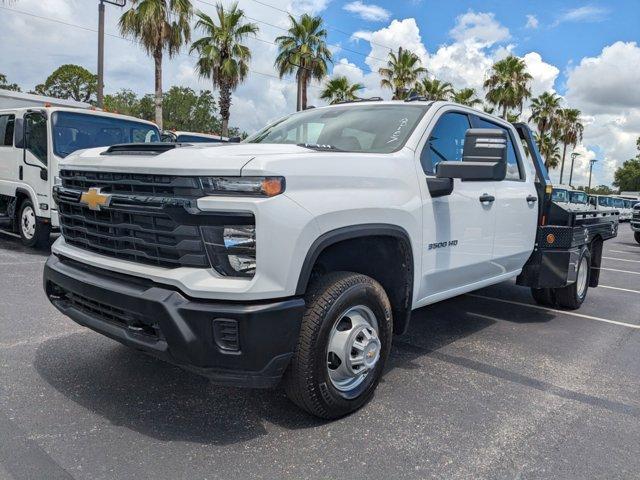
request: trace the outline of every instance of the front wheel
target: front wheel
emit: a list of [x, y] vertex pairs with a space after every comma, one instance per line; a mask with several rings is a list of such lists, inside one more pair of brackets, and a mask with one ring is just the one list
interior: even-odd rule
[[634, 238], [638, 244], [639, 242], [640, 244], [640, 231], [636, 232], [634, 232]]
[[41, 222], [37, 219], [34, 207], [30, 200], [25, 200], [21, 203], [18, 219], [18, 229], [22, 242], [25, 246], [42, 248], [46, 246], [48, 242], [50, 234], [50, 226]]
[[283, 379], [285, 390], [290, 399], [301, 408], [318, 417], [329, 419], [338, 418], [357, 410], [370, 400], [380, 380], [390, 349], [393, 329], [391, 307], [388, 297], [380, 284], [368, 276], [347, 272], [334, 272], [321, 277], [313, 284], [306, 298], [307, 306], [303, 317], [298, 343], [291, 363]]

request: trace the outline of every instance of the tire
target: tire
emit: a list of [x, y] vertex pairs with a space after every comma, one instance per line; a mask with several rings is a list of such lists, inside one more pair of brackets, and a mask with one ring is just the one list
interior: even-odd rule
[[17, 226], [20, 237], [23, 244], [28, 247], [44, 248], [48, 245], [50, 234], [50, 225], [43, 223], [37, 219], [34, 206], [30, 200], [26, 199], [21, 203], [17, 219]]
[[634, 232], [634, 239], [635, 239], [637, 243], [640, 243], [640, 231], [638, 232]]
[[548, 288], [531, 288], [531, 293], [534, 300], [538, 305], [547, 306], [555, 306], [555, 302], [554, 293], [552, 289]]
[[562, 308], [573, 310], [578, 309], [582, 304], [586, 297], [589, 286], [590, 271], [591, 263], [588, 249], [584, 248], [578, 260], [578, 268], [576, 281], [566, 287], [554, 289], [555, 298], [558, 306]]
[[[312, 285], [306, 297], [307, 306], [303, 318], [298, 342], [290, 365], [283, 378], [284, 387], [288, 396], [295, 404], [313, 415], [326, 419], [339, 418], [359, 409], [371, 399], [379, 382], [390, 351], [393, 328], [391, 304], [381, 284], [368, 276], [347, 272], [333, 272], [318, 278]], [[354, 369], [365, 373], [357, 374]]]

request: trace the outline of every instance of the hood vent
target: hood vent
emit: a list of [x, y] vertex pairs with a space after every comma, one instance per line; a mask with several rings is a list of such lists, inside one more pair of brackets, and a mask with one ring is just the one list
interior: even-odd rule
[[192, 145], [188, 143], [156, 142], [151, 143], [139, 143], [121, 144], [110, 146], [108, 149], [101, 153], [101, 155], [135, 155], [154, 156], [159, 155], [173, 149]]

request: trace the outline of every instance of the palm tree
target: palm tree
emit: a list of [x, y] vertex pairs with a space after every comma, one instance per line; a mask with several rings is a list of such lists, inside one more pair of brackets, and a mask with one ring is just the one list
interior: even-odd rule
[[464, 105], [468, 106], [473, 107], [482, 103], [482, 100], [477, 97], [474, 88], [464, 88], [454, 92], [452, 96], [452, 101]]
[[191, 47], [190, 52], [196, 51], [199, 56], [196, 66], [196, 70], [200, 76], [211, 79], [214, 87], [219, 89], [219, 105], [222, 122], [222, 136], [228, 136], [228, 131], [232, 91], [246, 78], [248, 71], [248, 64], [251, 58], [251, 53], [249, 48], [241, 42], [250, 35], [255, 35], [260, 28], [254, 23], [243, 23], [244, 12], [238, 8], [237, 2], [233, 4], [226, 10], [219, 2], [216, 6], [216, 20], [201, 11], [197, 13], [198, 20], [195, 27], [203, 32], [205, 36], [194, 42]]
[[536, 133], [535, 138], [540, 154], [545, 159], [545, 166], [548, 170], [552, 168], [556, 168], [558, 166], [560, 159], [559, 147], [552, 137], [548, 134], [542, 135]]
[[327, 63], [332, 61], [332, 55], [326, 44], [327, 31], [324, 27], [322, 17], [305, 14], [298, 20], [289, 14], [290, 25], [287, 34], [276, 38], [279, 51], [274, 64], [278, 68], [280, 79], [284, 76], [295, 72], [298, 86], [297, 105], [297, 110], [307, 109], [307, 89], [310, 79], [322, 80], [326, 75], [328, 70]]
[[344, 101], [353, 100], [357, 98], [356, 91], [363, 89], [365, 86], [359, 83], [351, 84], [345, 76], [337, 76], [326, 83], [325, 87], [320, 94], [320, 98], [327, 101], [331, 104], [333, 104]]
[[581, 111], [577, 109], [565, 108], [567, 109], [560, 109], [557, 116], [557, 127], [554, 129], [557, 140], [563, 143], [563, 150], [562, 155], [560, 177], [559, 181], [562, 183], [565, 158], [568, 144], [574, 148], [582, 139], [584, 130], [584, 127], [580, 120]]
[[529, 120], [534, 122], [540, 134], [545, 135], [557, 121], [558, 113], [561, 110], [560, 105], [561, 98], [553, 92], [544, 92], [539, 96], [532, 99], [531, 104], [532, 113]]
[[489, 77], [484, 81], [484, 86], [487, 90], [486, 99], [491, 103], [502, 109], [502, 118], [506, 119], [508, 110], [514, 108], [519, 108], [518, 117], [522, 110], [524, 100], [530, 97], [531, 93], [529, 85], [532, 77], [526, 70], [526, 66], [523, 59], [511, 55], [497, 62], [493, 65]]
[[131, 0], [131, 8], [122, 15], [119, 21], [120, 32], [124, 35], [132, 37], [139, 41], [148, 54], [153, 57], [155, 66], [155, 122], [162, 130], [162, 68], [163, 54], [165, 49], [170, 57], [178, 53], [182, 45], [190, 42], [190, 21], [193, 10], [190, 0]]
[[450, 82], [443, 82], [437, 79], [424, 78], [415, 84], [415, 89], [420, 96], [424, 97], [428, 100], [434, 101], [443, 100], [449, 100], [454, 92], [454, 90]]
[[400, 47], [397, 54], [390, 52], [386, 68], [380, 68], [378, 73], [382, 76], [381, 87], [392, 89], [393, 93], [393, 99], [404, 99], [408, 94], [409, 87], [414, 85], [422, 74], [426, 73], [426, 69], [420, 66], [421, 62], [417, 55]]

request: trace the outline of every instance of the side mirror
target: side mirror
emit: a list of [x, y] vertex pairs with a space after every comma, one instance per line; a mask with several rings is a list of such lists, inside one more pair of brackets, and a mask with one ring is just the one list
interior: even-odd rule
[[436, 171], [436, 178], [457, 178], [465, 180], [489, 180], [500, 181], [505, 179], [507, 163], [507, 131], [500, 129], [468, 129], [466, 133], [462, 161], [443, 161], [437, 164]]
[[14, 144], [16, 148], [24, 148], [25, 144], [25, 124], [23, 118], [16, 118], [14, 125]]
[[240, 143], [242, 139], [241, 137], [237, 136], [235, 137], [230, 137], [228, 140], [229, 143]]
[[47, 181], [48, 179], [48, 172], [46, 169], [42, 168], [41, 167], [40, 173], [40, 177], [43, 181]]

